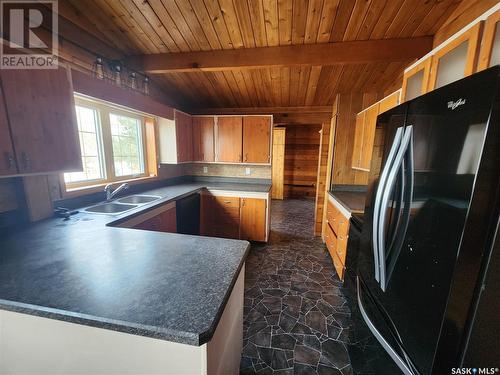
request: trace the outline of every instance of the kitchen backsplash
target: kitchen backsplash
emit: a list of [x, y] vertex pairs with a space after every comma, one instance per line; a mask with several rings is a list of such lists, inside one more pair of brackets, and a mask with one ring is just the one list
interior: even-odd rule
[[196, 163], [190, 163], [186, 164], [183, 164], [184, 168], [184, 175], [201, 176], [233, 177], [242, 178], [271, 179], [271, 166], [265, 165], [248, 165], [226, 164]]

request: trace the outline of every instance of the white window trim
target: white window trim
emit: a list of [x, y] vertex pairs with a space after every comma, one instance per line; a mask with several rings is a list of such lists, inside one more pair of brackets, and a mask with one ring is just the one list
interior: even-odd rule
[[[111, 105], [110, 103], [82, 96], [75, 94], [75, 105], [89, 108], [97, 110], [99, 125], [98, 133], [102, 155], [102, 166], [105, 178], [65, 183], [66, 191], [78, 190], [103, 184], [124, 181], [132, 181], [138, 179], [143, 179], [150, 176], [148, 173], [148, 159], [146, 153], [147, 148], [145, 126], [145, 115], [141, 113]], [[116, 176], [114, 166], [112, 142], [110, 118], [109, 114], [121, 115], [138, 119], [141, 123], [140, 134], [142, 142], [142, 146], [140, 151], [143, 165], [143, 173], [131, 175]]]

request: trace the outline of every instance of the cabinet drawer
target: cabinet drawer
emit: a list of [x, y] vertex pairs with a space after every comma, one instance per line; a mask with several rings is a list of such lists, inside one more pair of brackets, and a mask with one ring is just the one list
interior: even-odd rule
[[337, 256], [342, 263], [343, 264], [345, 264], [346, 253], [347, 249], [347, 236], [343, 235], [339, 235], [337, 238], [336, 248], [336, 252]]
[[348, 236], [349, 228], [349, 220], [339, 212], [339, 216], [337, 216], [337, 226], [336, 231], [337, 237], [343, 236], [344, 238]]
[[213, 196], [216, 205], [226, 208], [239, 208], [240, 206], [240, 198], [236, 197], [235, 197]]
[[340, 280], [342, 281], [344, 280], [344, 276], [345, 268], [343, 264], [340, 260], [336, 254], [332, 254], [332, 258], [334, 266], [336, 270]]
[[331, 228], [329, 224], [327, 224], [326, 227], [325, 239], [326, 245], [330, 253], [331, 254], [332, 254], [338, 250], [336, 250], [337, 244], [337, 238], [335, 234]]
[[338, 220], [339, 212], [337, 208], [328, 199], [327, 208], [327, 222], [331, 227], [331, 229], [335, 232], [337, 231], [338, 225]]
[[327, 208], [327, 220], [333, 230], [337, 236], [342, 235], [345, 237], [347, 236], [349, 229], [349, 221], [342, 213], [332, 202], [328, 201]]

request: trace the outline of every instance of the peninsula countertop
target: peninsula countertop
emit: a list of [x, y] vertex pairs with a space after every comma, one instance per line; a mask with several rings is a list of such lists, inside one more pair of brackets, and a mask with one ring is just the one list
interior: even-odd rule
[[365, 202], [367, 191], [367, 187], [363, 185], [333, 185], [331, 190], [329, 192], [330, 195], [346, 209], [353, 214], [363, 214], [365, 207]]
[[211, 339], [249, 250], [248, 241], [214, 238], [113, 227], [114, 224], [159, 206], [207, 188], [212, 189], [263, 192], [270, 191], [267, 185], [254, 184], [193, 182], [157, 188], [140, 193], [162, 196], [159, 200], [139, 207], [120, 216], [78, 213], [66, 221], [60, 218], [52, 218], [33, 224], [26, 228], [0, 237], [0, 309], [12, 311], [192, 345], [201, 345]]

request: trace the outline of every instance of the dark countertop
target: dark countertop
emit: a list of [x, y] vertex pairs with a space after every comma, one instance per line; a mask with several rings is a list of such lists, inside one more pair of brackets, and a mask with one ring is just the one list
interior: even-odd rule
[[366, 186], [346, 185], [334, 185], [328, 193], [339, 202], [346, 209], [353, 214], [360, 214], [364, 213], [365, 205], [365, 200], [367, 192], [366, 190]]
[[162, 199], [139, 207], [120, 216], [79, 213], [67, 221], [57, 218], [44, 220], [15, 233], [10, 233], [0, 238], [0, 309], [18, 312], [192, 345], [201, 345], [211, 339], [249, 249], [249, 243], [245, 241], [156, 232], [110, 226], [151, 209], [201, 190], [204, 186], [210, 189], [268, 192], [269, 188], [260, 184], [247, 184], [212, 182], [196, 182], [158, 188], [141, 193], [159, 195]]

